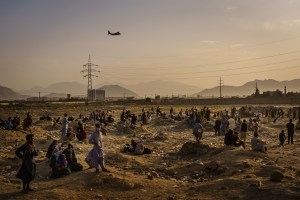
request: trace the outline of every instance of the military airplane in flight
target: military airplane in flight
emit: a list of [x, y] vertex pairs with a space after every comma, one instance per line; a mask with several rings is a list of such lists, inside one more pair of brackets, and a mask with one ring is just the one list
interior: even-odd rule
[[111, 33], [108, 29], [108, 35], [117, 36], [117, 35], [121, 35], [121, 33], [119, 32]]

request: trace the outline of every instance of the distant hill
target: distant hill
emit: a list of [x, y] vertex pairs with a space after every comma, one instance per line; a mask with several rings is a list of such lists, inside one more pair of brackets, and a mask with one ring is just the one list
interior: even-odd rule
[[27, 90], [19, 91], [22, 94], [30, 95], [34, 96], [38, 96], [39, 91], [40, 92], [45, 93], [57, 93], [57, 94], [61, 93], [66, 94], [70, 94], [73, 96], [78, 96], [83, 95], [87, 93], [87, 86], [78, 82], [59, 82], [61, 83], [56, 83], [51, 85], [47, 87], [41, 87], [37, 86]]
[[0, 86], [0, 100], [16, 100], [25, 99], [29, 97], [30, 96], [23, 95], [13, 91], [12, 89], [6, 87]]
[[108, 97], [134, 97], [136, 98], [140, 96], [134, 92], [130, 90], [125, 88], [118, 85], [105, 85], [99, 88], [100, 89], [105, 90], [105, 96]]
[[[222, 96], [237, 96], [250, 95], [254, 93], [255, 92], [256, 82], [257, 84], [261, 94], [265, 91], [273, 91], [278, 89], [282, 91], [284, 91], [284, 87], [286, 86], [287, 88], [287, 92], [291, 91], [295, 92], [299, 92], [300, 90], [300, 79], [296, 79], [288, 81], [278, 81], [271, 79], [267, 79], [269, 80], [256, 80], [248, 82], [241, 86], [223, 86], [222, 89]], [[215, 88], [205, 89], [198, 93], [193, 94], [192, 96], [196, 96], [199, 95], [205, 97], [209, 97], [213, 96], [218, 97], [219, 95], [219, 91], [220, 91], [219, 87], [213, 87]]]
[[149, 96], [160, 95], [164, 96], [179, 95], [190, 95], [197, 92], [201, 90], [200, 88], [182, 83], [174, 81], [173, 81], [154, 80], [156, 81], [145, 82], [133, 85], [131, 85], [127, 86], [127, 87], [136, 92], [142, 97], [146, 96], [145, 95]]

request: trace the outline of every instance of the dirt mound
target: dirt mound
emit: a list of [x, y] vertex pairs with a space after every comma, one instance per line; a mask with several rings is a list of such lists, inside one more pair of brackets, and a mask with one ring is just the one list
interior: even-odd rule
[[204, 144], [200, 143], [190, 142], [186, 142], [182, 147], [179, 152], [180, 155], [185, 155], [194, 154], [201, 155], [206, 154], [211, 151], [211, 147], [210, 149], [209, 145]]
[[173, 125], [177, 122], [175, 120], [171, 119], [166, 119], [158, 118], [154, 120], [153, 124], [157, 126], [162, 126]]

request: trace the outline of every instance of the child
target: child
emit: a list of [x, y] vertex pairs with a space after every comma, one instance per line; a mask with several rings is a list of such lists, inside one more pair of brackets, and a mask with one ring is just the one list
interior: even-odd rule
[[283, 129], [279, 135], [279, 137], [280, 145], [283, 146], [286, 139], [286, 137]]

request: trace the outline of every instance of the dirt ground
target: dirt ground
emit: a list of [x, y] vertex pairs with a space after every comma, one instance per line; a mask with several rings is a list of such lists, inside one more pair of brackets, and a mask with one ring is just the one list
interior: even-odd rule
[[[120, 120], [120, 112], [124, 106], [105, 106], [57, 103], [53, 104], [10, 106], [1, 106], [0, 118], [5, 119], [9, 116], [19, 115], [23, 121], [28, 111], [33, 115], [34, 125], [30, 130], [24, 130], [20, 127], [16, 130], [0, 130], [0, 199], [113, 199], [244, 199], [300, 199], [300, 131], [295, 133], [293, 145], [279, 146], [278, 135], [281, 130], [286, 130], [285, 125], [288, 121], [288, 117], [280, 118], [275, 123], [266, 118], [262, 118], [260, 125], [260, 138], [267, 142], [268, 153], [252, 152], [250, 142], [253, 133], [248, 131], [246, 149], [224, 146], [224, 136], [215, 136], [213, 131], [214, 118], [204, 124], [205, 130], [200, 144], [196, 144], [191, 129], [186, 121], [163, 120], [154, 116], [149, 124], [141, 127], [139, 121], [137, 128], [128, 132], [124, 132]], [[46, 113], [53, 117], [62, 117], [65, 112], [77, 118], [80, 113], [87, 116], [91, 112], [97, 110], [111, 110], [116, 121], [107, 127], [108, 133], [103, 139], [106, 156], [105, 161], [110, 173], [95, 173], [95, 169], [89, 169], [84, 160], [92, 146], [83, 142], [71, 141], [79, 162], [84, 166], [84, 170], [59, 179], [49, 179], [50, 172], [49, 161], [45, 156], [48, 147], [53, 139], [59, 139], [60, 124], [53, 128], [50, 121], [42, 121], [38, 118]], [[27, 194], [21, 193], [21, 181], [14, 176], [22, 162], [14, 155], [15, 149], [25, 142], [26, 133], [33, 133], [35, 137], [35, 144], [41, 153], [36, 157], [37, 167], [37, 175], [32, 184], [35, 191]], [[137, 140], [143, 138], [145, 146], [153, 150], [152, 154], [136, 155], [120, 152], [126, 143], [130, 143], [131, 138]], [[284, 177], [281, 182], [270, 182], [270, 175], [276, 170], [282, 173]], [[126, 108], [137, 114], [141, 114], [142, 106], [138, 105], [132, 106], [126, 106]], [[213, 112], [228, 109], [232, 106], [210, 106]], [[189, 153], [182, 148], [184, 144], [192, 146], [197, 152]], [[94, 128], [94, 122], [90, 122], [86, 124], [87, 133], [91, 133]], [[174, 106], [175, 111], [193, 107], [191, 106]], [[162, 110], [168, 113], [171, 106], [161, 106]], [[152, 106], [144, 106], [145, 110], [149, 110]], [[203, 104], [196, 107], [202, 108]]]

